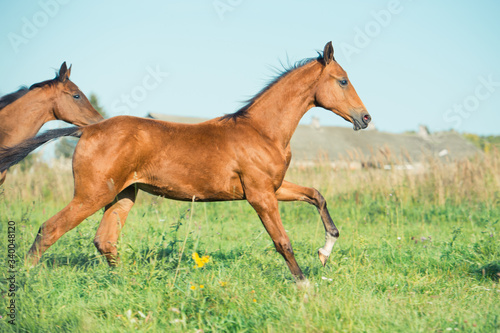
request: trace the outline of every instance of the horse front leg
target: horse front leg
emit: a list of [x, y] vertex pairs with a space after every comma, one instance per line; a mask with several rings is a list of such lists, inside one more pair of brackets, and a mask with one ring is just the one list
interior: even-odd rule
[[321, 217], [325, 230], [325, 243], [324, 247], [320, 248], [318, 252], [319, 258], [324, 267], [333, 248], [333, 247], [339, 236], [339, 232], [332, 219], [331, 218], [327, 208], [326, 201], [319, 191], [313, 188], [305, 187], [291, 183], [287, 181], [283, 181], [282, 185], [276, 193], [277, 200], [282, 201], [304, 201], [314, 205], [317, 209]]
[[251, 189], [252, 190], [245, 189], [245, 195], [247, 200], [257, 213], [273, 242], [278, 253], [282, 255], [293, 276], [299, 281], [304, 281], [306, 280], [295, 258], [290, 240], [283, 226], [279, 212], [278, 205], [278, 201], [275, 194], [271, 191]]

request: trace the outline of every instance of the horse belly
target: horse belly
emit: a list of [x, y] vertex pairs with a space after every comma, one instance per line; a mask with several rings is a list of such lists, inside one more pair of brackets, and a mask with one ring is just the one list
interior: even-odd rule
[[176, 200], [189, 201], [227, 201], [244, 199], [243, 189], [238, 175], [234, 173], [232, 175], [218, 172], [211, 172], [208, 170], [194, 170], [189, 171], [189, 168], [168, 168], [164, 171], [156, 170], [145, 177], [140, 177], [147, 180], [139, 184], [139, 188], [149, 193]]

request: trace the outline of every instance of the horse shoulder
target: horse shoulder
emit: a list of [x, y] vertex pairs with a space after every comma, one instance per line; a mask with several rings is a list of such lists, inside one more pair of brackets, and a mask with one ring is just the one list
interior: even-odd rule
[[246, 132], [242, 141], [236, 146], [238, 167], [240, 171], [242, 178], [247, 180], [247, 184], [260, 184], [263, 186], [273, 186], [276, 190], [281, 184], [288, 167], [289, 159], [287, 151], [277, 142], [268, 137], [261, 135], [257, 129], [251, 129]]

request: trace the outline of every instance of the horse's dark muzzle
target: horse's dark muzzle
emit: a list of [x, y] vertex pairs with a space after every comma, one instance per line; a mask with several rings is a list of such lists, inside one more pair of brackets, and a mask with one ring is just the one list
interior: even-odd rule
[[368, 113], [364, 112], [366, 113], [362, 113], [357, 117], [353, 117], [353, 127], [356, 131], [361, 129], [365, 129], [368, 125], [371, 120], [371, 116]]

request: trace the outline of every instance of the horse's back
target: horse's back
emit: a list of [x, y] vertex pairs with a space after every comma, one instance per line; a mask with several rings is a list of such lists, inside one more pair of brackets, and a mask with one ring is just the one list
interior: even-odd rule
[[118, 116], [86, 127], [76, 149], [73, 164], [76, 182], [83, 181], [97, 170], [102, 177], [97, 182], [105, 182], [123, 188], [138, 182], [142, 189], [152, 193], [180, 200], [191, 200], [193, 195], [199, 199], [209, 201], [239, 199], [243, 198], [242, 190], [238, 174], [238, 150], [231, 142], [232, 131], [216, 121], [197, 124], [186, 124], [166, 122], [152, 119], [127, 116]]

